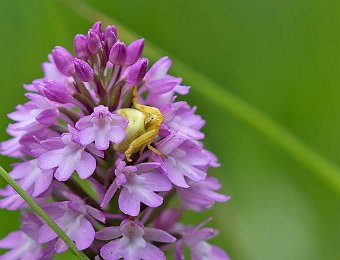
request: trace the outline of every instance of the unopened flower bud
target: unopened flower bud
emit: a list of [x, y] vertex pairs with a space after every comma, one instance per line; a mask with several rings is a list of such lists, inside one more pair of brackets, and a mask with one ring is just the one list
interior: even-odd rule
[[91, 54], [88, 48], [87, 43], [87, 38], [85, 35], [79, 34], [75, 36], [74, 42], [74, 46], [75, 54], [77, 58], [85, 60], [89, 58]]
[[94, 24], [91, 29], [91, 31], [93, 31], [95, 33], [101, 38], [102, 32], [102, 25], [100, 21], [99, 21], [95, 23]]
[[134, 86], [139, 84], [143, 79], [146, 73], [148, 64], [148, 60], [144, 58], [142, 58], [134, 64], [131, 67], [128, 73], [127, 77], [126, 82], [128, 86]]
[[116, 42], [111, 49], [109, 56], [109, 59], [112, 64], [116, 65], [123, 65], [126, 59], [126, 57], [127, 49], [125, 44], [121, 42]]
[[39, 92], [50, 100], [56, 102], [64, 104], [69, 103], [71, 103], [73, 100], [69, 87], [65, 84], [59, 81], [51, 80], [44, 80], [39, 84], [38, 88]]
[[78, 58], [74, 59], [74, 64], [76, 73], [80, 79], [81, 80], [84, 82], [89, 82], [93, 80], [93, 70], [90, 65], [86, 62], [80, 59], [76, 59]]
[[101, 42], [100, 38], [97, 33], [90, 29], [88, 33], [88, 38], [87, 36], [88, 41], [87, 43], [89, 51], [93, 54], [97, 54], [98, 53], [100, 48], [101, 48]]
[[131, 43], [127, 48], [127, 54], [126, 58], [125, 65], [131, 65], [135, 63], [140, 57], [144, 47], [144, 39], [140, 39]]
[[117, 37], [116, 28], [113, 26], [107, 26], [106, 30], [105, 30], [103, 38], [104, 38], [104, 42], [105, 42], [108, 49], [109, 50], [111, 50], [112, 46], [117, 42]]
[[66, 76], [70, 76], [72, 74], [73, 68], [73, 57], [65, 48], [58, 46], [53, 49], [52, 54], [53, 60], [56, 66], [60, 72], [61, 73]]

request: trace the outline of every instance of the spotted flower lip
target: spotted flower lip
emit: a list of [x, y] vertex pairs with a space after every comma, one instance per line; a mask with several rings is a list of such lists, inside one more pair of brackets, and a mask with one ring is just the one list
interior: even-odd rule
[[[170, 57], [162, 57], [153, 64], [143, 55], [144, 39], [137, 39], [129, 44], [122, 42], [115, 26], [109, 25], [105, 27], [98, 21], [87, 31], [74, 37], [74, 55], [68, 50], [60, 46], [55, 47], [42, 66], [44, 76], [24, 85], [26, 102], [7, 115], [13, 122], [6, 129], [11, 138], [0, 143], [0, 154], [19, 159], [9, 174], [19, 184], [74, 242], [77, 249], [93, 259], [124, 259], [129, 260], [166, 259], [166, 251], [176, 259], [184, 259], [183, 249], [188, 247], [192, 259], [229, 259], [227, 254], [221, 249], [208, 243], [209, 239], [217, 235], [218, 231], [204, 226], [205, 222], [195, 226], [182, 223], [181, 218], [186, 210], [200, 212], [209, 209], [217, 202], [226, 202], [230, 197], [220, 193], [221, 185], [217, 179], [208, 173], [210, 168], [220, 166], [216, 156], [205, 148], [203, 141], [205, 137], [202, 129], [206, 123], [193, 107], [177, 95], [188, 95], [190, 87], [182, 84], [182, 79], [169, 74], [172, 63]], [[0, 241], [0, 248], [9, 249], [0, 259], [52, 259], [54, 255], [67, 251], [68, 247], [47, 224], [31, 212], [22, 197], [8, 186], [0, 190], [0, 208], [22, 211], [21, 227]]]

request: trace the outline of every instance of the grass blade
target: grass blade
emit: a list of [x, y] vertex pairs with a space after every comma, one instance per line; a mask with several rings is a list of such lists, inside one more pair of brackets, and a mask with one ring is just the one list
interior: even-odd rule
[[20, 187], [9, 175], [0, 165], [0, 174], [9, 185], [22, 197], [36, 214], [40, 216], [61, 239], [66, 243], [74, 254], [80, 259], [90, 259], [82, 252], [77, 250], [76, 246], [74, 243], [53, 220], [49, 217], [39, 205]]

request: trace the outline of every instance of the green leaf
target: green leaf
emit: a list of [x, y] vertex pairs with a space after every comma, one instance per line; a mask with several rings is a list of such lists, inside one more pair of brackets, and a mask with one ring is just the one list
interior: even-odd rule
[[0, 166], [0, 174], [11, 187], [22, 197], [36, 214], [41, 217], [60, 238], [65, 242], [76, 256], [80, 259], [88, 259], [88, 257], [82, 252], [77, 250], [76, 246], [74, 243], [63, 231], [46, 213], [24, 190], [12, 179], [4, 169]]

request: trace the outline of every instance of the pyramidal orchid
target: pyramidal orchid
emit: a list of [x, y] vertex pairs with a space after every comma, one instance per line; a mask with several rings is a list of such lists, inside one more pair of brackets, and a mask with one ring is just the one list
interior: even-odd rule
[[[217, 178], [207, 173], [210, 168], [219, 166], [215, 155], [204, 148], [202, 127], [206, 123], [186, 101], [176, 101], [177, 95], [188, 95], [189, 87], [182, 84], [181, 79], [167, 73], [173, 62], [166, 56], [152, 64], [143, 56], [144, 39], [139, 39], [127, 45], [119, 39], [116, 28], [110, 25], [103, 29], [100, 22], [96, 22], [86, 34], [76, 34], [74, 41], [74, 53], [59, 46], [55, 47], [42, 67], [45, 76], [25, 86], [28, 102], [17, 106], [15, 111], [7, 116], [14, 121], [6, 130], [11, 137], [0, 144], [0, 154], [19, 159], [9, 174], [22, 188], [74, 242], [77, 250], [82, 251], [91, 259], [116, 259], [139, 260], [175, 258], [184, 259], [184, 247], [189, 248], [191, 259], [229, 259], [228, 255], [221, 249], [206, 242], [219, 233], [214, 229], [202, 227], [205, 223], [196, 226], [194, 222], [188, 225], [179, 222], [185, 210], [200, 212], [211, 208], [215, 202], [225, 202], [230, 198], [218, 192], [221, 186]], [[30, 211], [26, 203], [10, 185], [0, 189], [0, 207], [6, 210], [22, 210], [21, 228], [0, 240], [0, 248], [8, 250], [0, 259], [52, 259], [55, 255], [67, 251], [69, 246], [39, 217]], [[93, 188], [91, 192], [83, 188], [84, 181]], [[173, 208], [172, 200], [177, 198], [177, 208]]]

